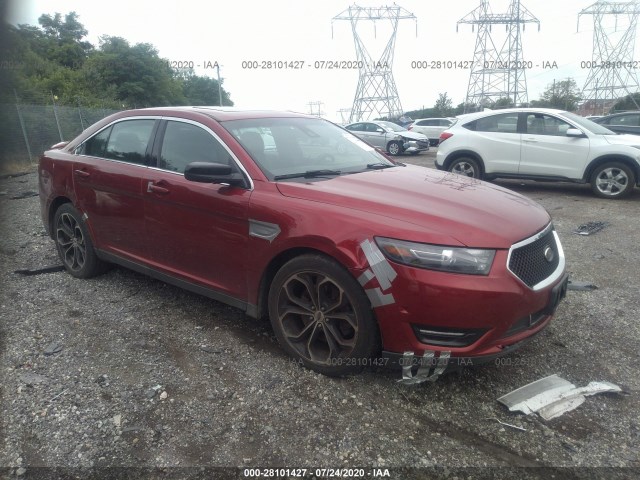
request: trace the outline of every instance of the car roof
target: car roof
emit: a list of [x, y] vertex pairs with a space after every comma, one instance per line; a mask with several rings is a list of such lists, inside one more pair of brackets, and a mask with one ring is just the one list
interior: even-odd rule
[[640, 110], [629, 110], [631, 111], [620, 112], [612, 114], [606, 115], [607, 116], [602, 116], [599, 118], [603, 119], [620, 116], [630, 114], [640, 114]]
[[567, 113], [569, 113], [563, 110], [547, 108], [526, 108], [513, 108], [494, 110], [486, 110], [481, 112], [477, 112], [456, 116], [460, 120], [469, 121], [484, 117], [498, 114], [513, 113], [523, 113], [532, 112], [541, 113], [558, 114], [562, 115]]
[[179, 106], [177, 107], [159, 107], [131, 110], [130, 109], [129, 113], [144, 115], [161, 115], [165, 112], [194, 112], [206, 115], [217, 121], [237, 120], [259, 118], [284, 117], [317, 118], [316, 116], [290, 111], [286, 111], [254, 109], [248, 109], [233, 107], [207, 106]]
[[455, 117], [428, 117], [424, 118], [420, 118], [413, 121], [416, 122], [426, 120], [447, 120], [451, 121], [455, 119]]

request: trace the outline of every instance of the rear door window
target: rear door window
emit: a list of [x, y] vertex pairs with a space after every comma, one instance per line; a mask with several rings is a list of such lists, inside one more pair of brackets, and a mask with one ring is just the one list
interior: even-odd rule
[[518, 117], [518, 113], [509, 113], [503, 114], [493, 115], [479, 119], [472, 123], [474, 124], [475, 128], [470, 128], [470, 129], [483, 132], [513, 133], [517, 133]]
[[106, 147], [104, 157], [110, 159], [122, 161], [141, 165], [146, 164], [145, 154], [153, 129], [155, 123], [155, 119], [143, 119], [139, 120], [130, 120], [119, 122], [112, 127]]

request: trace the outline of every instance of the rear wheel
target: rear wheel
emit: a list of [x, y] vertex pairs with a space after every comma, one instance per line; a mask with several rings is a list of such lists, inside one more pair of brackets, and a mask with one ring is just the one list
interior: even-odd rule
[[60, 206], [55, 214], [53, 223], [54, 235], [59, 256], [66, 270], [76, 278], [90, 278], [106, 271], [107, 264], [98, 258], [95, 252], [92, 240], [79, 212], [71, 204], [67, 203]]
[[616, 199], [623, 198], [629, 195], [633, 189], [636, 181], [633, 171], [626, 164], [615, 162], [611, 162], [598, 166], [594, 171], [591, 177], [591, 190], [599, 197], [610, 199]]
[[481, 170], [478, 161], [472, 158], [468, 157], [459, 157], [449, 164], [448, 171], [465, 176], [479, 179], [481, 176]]
[[308, 368], [329, 376], [338, 376], [359, 372], [379, 346], [378, 331], [368, 298], [356, 280], [336, 261], [320, 255], [302, 255], [291, 260], [280, 269], [274, 278], [269, 293], [269, 315], [276, 336], [280, 344], [290, 355], [299, 360]]

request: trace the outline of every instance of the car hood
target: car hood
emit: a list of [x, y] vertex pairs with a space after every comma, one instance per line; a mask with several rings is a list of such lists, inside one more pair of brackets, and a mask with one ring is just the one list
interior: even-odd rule
[[606, 141], [611, 144], [617, 145], [640, 146], [640, 136], [637, 135], [622, 134], [618, 135], [603, 135]]
[[423, 134], [415, 132], [409, 131], [404, 131], [402, 132], [390, 132], [390, 133], [402, 136], [403, 137], [413, 140], [419, 140], [423, 141], [427, 140], [427, 137]]
[[[311, 180], [305, 183], [291, 182], [278, 182], [278, 189], [283, 195], [362, 211], [412, 224], [415, 237], [406, 240], [433, 242], [446, 238], [455, 239], [458, 244], [479, 248], [505, 248], [542, 230], [551, 221], [548, 213], [538, 204], [519, 194], [488, 183], [455, 174], [414, 166], [407, 166], [340, 176], [327, 180]], [[371, 226], [382, 235], [392, 235], [382, 218], [380, 227]]]

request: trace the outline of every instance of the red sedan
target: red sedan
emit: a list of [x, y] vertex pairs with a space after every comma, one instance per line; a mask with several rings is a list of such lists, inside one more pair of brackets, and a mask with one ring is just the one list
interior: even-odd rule
[[562, 247], [547, 212], [538, 204], [514, 192], [470, 178], [395, 162], [342, 128], [319, 118], [292, 113], [199, 107], [140, 109], [117, 113], [98, 122], [69, 143], [55, 146], [40, 158], [39, 176], [42, 217], [69, 274], [83, 279], [100, 273], [112, 262], [240, 308], [253, 317], [268, 316], [282, 348], [305, 366], [328, 375], [344, 375], [368, 365], [404, 366], [404, 379], [411, 382], [435, 378], [449, 366], [481, 362], [509, 352], [546, 327], [566, 290], [567, 278]]

